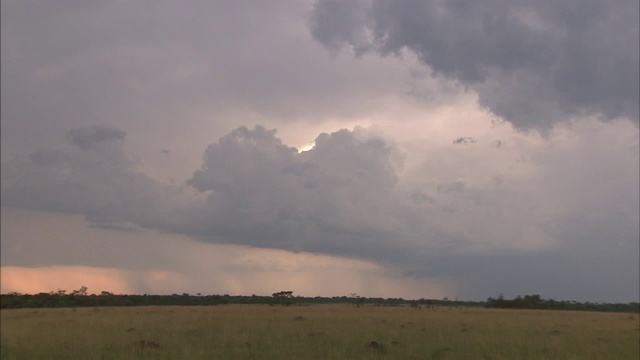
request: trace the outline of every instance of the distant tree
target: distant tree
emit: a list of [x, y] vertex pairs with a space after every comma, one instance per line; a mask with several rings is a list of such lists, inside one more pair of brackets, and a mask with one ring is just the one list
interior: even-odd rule
[[274, 299], [282, 305], [291, 305], [293, 297], [293, 291], [279, 291], [281, 292], [273, 293], [272, 295]]
[[80, 296], [86, 296], [87, 294], [87, 287], [83, 286], [81, 288], [77, 290], [73, 290], [71, 294], [71, 295], [75, 296], [79, 295]]
[[365, 298], [360, 296], [355, 293], [353, 293], [352, 292], [351, 297], [353, 300], [354, 305], [358, 308], [363, 305], [364, 305]]

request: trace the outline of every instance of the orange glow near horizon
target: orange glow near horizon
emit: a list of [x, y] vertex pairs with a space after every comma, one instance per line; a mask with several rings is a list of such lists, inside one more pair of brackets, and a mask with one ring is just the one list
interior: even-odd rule
[[[230, 293], [236, 295], [260, 294], [267, 295], [282, 288], [292, 289], [299, 296], [325, 296], [346, 295], [354, 292], [367, 297], [439, 298], [453, 295], [452, 286], [445, 281], [418, 281], [414, 279], [400, 278], [386, 272], [362, 273], [344, 273], [340, 271], [298, 272], [262, 271], [242, 274], [231, 272], [220, 275], [219, 286], [214, 293]], [[56, 266], [32, 268], [7, 266], [0, 268], [1, 280], [0, 292], [4, 294], [15, 292], [22, 294], [31, 294], [55, 292], [59, 290], [66, 290], [68, 294], [85, 286], [88, 294], [99, 294], [103, 291], [119, 294], [139, 294], [143, 293], [158, 294], [207, 292], [202, 284], [194, 283], [191, 277], [181, 273], [162, 271], [131, 271], [116, 269], [79, 266]], [[140, 287], [147, 290], [142, 292]]]
[[127, 272], [116, 269], [101, 268], [78, 266], [57, 266], [33, 268], [4, 266], [0, 269], [0, 292], [4, 294], [11, 292], [17, 292], [23, 294], [36, 294], [42, 292], [56, 291], [60, 289], [69, 292], [79, 289], [83, 286], [87, 287], [88, 294], [99, 294], [102, 290], [120, 294], [133, 292], [127, 281], [128, 276]]

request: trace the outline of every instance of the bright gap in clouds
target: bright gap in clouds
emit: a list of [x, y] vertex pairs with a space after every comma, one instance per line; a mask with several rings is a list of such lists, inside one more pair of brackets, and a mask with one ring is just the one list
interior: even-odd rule
[[315, 142], [311, 143], [310, 143], [300, 146], [298, 149], [298, 153], [300, 153], [308, 151], [313, 149], [315, 145]]

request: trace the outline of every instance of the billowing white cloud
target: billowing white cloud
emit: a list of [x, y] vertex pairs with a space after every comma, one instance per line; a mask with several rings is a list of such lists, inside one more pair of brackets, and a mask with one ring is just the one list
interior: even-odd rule
[[[397, 181], [396, 168], [401, 165], [402, 156], [398, 149], [384, 139], [359, 127], [353, 131], [343, 130], [330, 134], [322, 134], [317, 138], [313, 149], [300, 153], [294, 148], [287, 147], [275, 136], [275, 132], [259, 126], [253, 129], [238, 128], [208, 147], [205, 153], [203, 168], [195, 172], [189, 183], [199, 191], [211, 191], [205, 203], [195, 213], [193, 226], [203, 238], [218, 236], [228, 241], [268, 247], [337, 253], [341, 247], [351, 248], [350, 253], [354, 255], [358, 248], [379, 247], [379, 240], [394, 232], [395, 200], [392, 195]], [[349, 237], [359, 237], [362, 244], [349, 244]]]

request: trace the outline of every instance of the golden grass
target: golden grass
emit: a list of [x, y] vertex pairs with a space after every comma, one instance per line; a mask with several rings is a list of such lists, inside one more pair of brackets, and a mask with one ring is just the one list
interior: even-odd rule
[[640, 359], [640, 320], [637, 314], [481, 309], [440, 308], [433, 310], [418, 310], [407, 307], [384, 307], [366, 306], [358, 308], [347, 305], [321, 305], [284, 307], [260, 305], [225, 305], [208, 307], [151, 307], [1, 310], [1, 332], [0, 355], [2, 359], [301, 359], [574, 359]]

